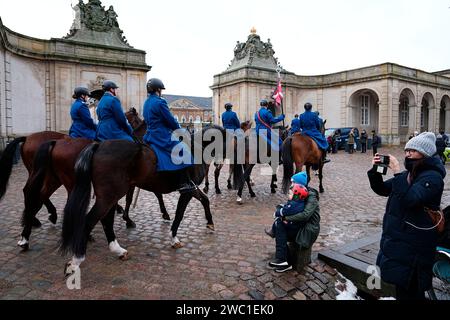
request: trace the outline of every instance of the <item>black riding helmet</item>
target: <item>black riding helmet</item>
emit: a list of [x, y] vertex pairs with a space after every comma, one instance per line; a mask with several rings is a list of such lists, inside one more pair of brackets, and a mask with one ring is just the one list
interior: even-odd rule
[[154, 78], [153, 78], [149, 80], [147, 84], [147, 92], [150, 93], [156, 92], [158, 89], [165, 90], [165, 87], [163, 83], [160, 79]]
[[78, 87], [74, 89], [73, 99], [77, 99], [85, 95], [89, 97], [90, 95], [90, 93], [88, 89], [84, 87]]
[[228, 110], [232, 109], [233, 105], [230, 103], [226, 103], [225, 105], [225, 109]]
[[266, 99], [262, 99], [260, 102], [260, 106], [263, 107], [267, 107], [268, 105], [268, 101]]
[[305, 110], [312, 110], [312, 104], [308, 102], [308, 103], [305, 104], [304, 107]]
[[119, 88], [114, 82], [110, 80], [107, 80], [103, 82], [102, 88], [105, 92], [110, 90], [113, 89], [117, 89]]

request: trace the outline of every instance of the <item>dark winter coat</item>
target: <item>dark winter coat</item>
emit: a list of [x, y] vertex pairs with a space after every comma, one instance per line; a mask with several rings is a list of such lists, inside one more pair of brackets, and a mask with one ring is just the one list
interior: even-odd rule
[[311, 248], [314, 243], [317, 239], [320, 232], [320, 214], [319, 199], [319, 195], [318, 191], [312, 188], [308, 188], [309, 195], [305, 202], [305, 207], [303, 211], [297, 214], [293, 215], [286, 216], [284, 219], [289, 222], [298, 223], [302, 225], [299, 230], [296, 237], [296, 243], [302, 248], [306, 249]]
[[[381, 277], [383, 281], [408, 289], [415, 271], [420, 291], [424, 291], [430, 289], [432, 282], [432, 272], [438, 235], [436, 229], [428, 230], [420, 230], [416, 228], [428, 228], [433, 227], [433, 223], [428, 215], [424, 210], [425, 207], [436, 209], [440, 206], [446, 172], [440, 160], [436, 158], [425, 158], [423, 163], [411, 185], [407, 182], [408, 171], [397, 174], [392, 178], [384, 182], [381, 174], [377, 172], [375, 167], [368, 172], [371, 187], [374, 192], [381, 196], [389, 197], [387, 203], [386, 210], [383, 221], [383, 230], [377, 264], [381, 270]], [[409, 225], [413, 223], [416, 227]]]

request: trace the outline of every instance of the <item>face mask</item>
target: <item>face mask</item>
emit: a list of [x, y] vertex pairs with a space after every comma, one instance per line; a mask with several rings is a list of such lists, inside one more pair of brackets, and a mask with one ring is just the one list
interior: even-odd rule
[[412, 169], [414, 165], [419, 159], [415, 159], [405, 158], [404, 167], [405, 165], [406, 170], [411, 171], [412, 171]]

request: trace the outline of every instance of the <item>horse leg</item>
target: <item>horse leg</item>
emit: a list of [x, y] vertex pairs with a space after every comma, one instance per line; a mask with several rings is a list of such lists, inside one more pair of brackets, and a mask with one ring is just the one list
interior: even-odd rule
[[319, 167], [319, 191], [320, 193], [324, 193], [324, 190], [322, 182], [323, 174], [323, 168], [324, 164], [323, 161], [321, 161]]
[[210, 192], [209, 191], [209, 171], [210, 165], [206, 165], [205, 172], [205, 186], [203, 190], [206, 193]]
[[307, 165], [306, 168], [307, 178], [308, 184], [309, 184], [311, 180], [310, 171], [311, 166], [309, 165]]
[[[115, 211], [113, 207], [108, 213], [101, 221], [107, 240], [108, 245], [109, 243], [109, 248], [112, 253], [116, 255], [123, 261], [127, 260], [128, 256], [128, 251], [120, 247], [119, 243], [117, 241], [116, 236], [114, 232], [114, 221]], [[135, 188], [130, 188], [133, 189]], [[131, 198], [132, 200], [132, 195]]]
[[174, 221], [172, 225], [170, 234], [171, 236], [171, 244], [172, 248], [177, 249], [181, 248], [184, 246], [181, 242], [177, 237], [177, 231], [182, 220], [183, 219], [186, 208], [193, 196], [193, 194], [191, 193], [184, 193], [186, 194], [181, 194], [178, 203], [175, 216]]
[[135, 187], [131, 187], [127, 193], [126, 198], [126, 206], [123, 215], [123, 220], [126, 221], [126, 227], [130, 229], [132, 229], [136, 228], [136, 224], [129, 218], [129, 211], [133, 200], [134, 190], [135, 192]]
[[48, 211], [48, 212], [50, 215], [48, 219], [52, 224], [56, 225], [57, 219], [57, 211], [56, 209], [50, 200], [51, 199], [48, 199], [44, 201], [44, 204]]
[[221, 194], [221, 191], [219, 185], [219, 180], [220, 172], [223, 167], [223, 164], [219, 164], [218, 166], [217, 164], [215, 171], [214, 170], [215, 182], [215, 190], [216, 194]]
[[233, 188], [231, 181], [233, 172], [233, 168], [235, 168], [231, 165], [229, 165], [229, 175], [227, 181], [227, 188], [228, 190], [232, 190]]
[[251, 198], [255, 198], [256, 196], [256, 195], [253, 190], [252, 187], [251, 177], [249, 176], [246, 180], [246, 181], [249, 191]]
[[207, 228], [212, 231], [215, 231], [215, 228], [210, 208], [210, 203], [209, 199], [206, 194], [205, 194], [199, 189], [197, 189], [197, 190], [193, 192], [193, 197], [200, 201], [205, 211], [205, 217], [207, 221]]
[[163, 213], [162, 217], [165, 222], [167, 222], [171, 220], [164, 203], [163, 195], [159, 193], [155, 193], [156, 198], [157, 197], [159, 204], [162, 215]]
[[272, 175], [271, 183], [270, 188], [271, 186], [271, 193], [274, 194], [276, 193], [277, 183], [276, 185], [277, 177], [275, 173], [274, 175]]
[[115, 209], [116, 207], [117, 214], [120, 215], [124, 215], [125, 210], [124, 209], [119, 203], [117, 203]]
[[243, 183], [245, 182], [250, 178], [251, 174], [252, 171], [255, 165], [256, 164], [252, 164], [250, 165], [244, 165], [244, 174], [243, 176], [244, 180], [238, 190], [237, 198], [237, 202], [238, 204], [242, 204], [243, 202], [242, 196], [243, 190], [245, 184]]

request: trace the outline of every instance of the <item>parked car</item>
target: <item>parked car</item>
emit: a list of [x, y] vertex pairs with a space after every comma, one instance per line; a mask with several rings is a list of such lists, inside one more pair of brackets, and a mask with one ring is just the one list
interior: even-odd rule
[[343, 128], [330, 128], [325, 131], [325, 137], [328, 138], [328, 136], [333, 136], [336, 131], [339, 130], [340, 132], [340, 141], [338, 145], [338, 149], [345, 149], [345, 147], [347, 143], [350, 131], [352, 130], [352, 127], [345, 127]]

